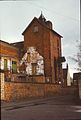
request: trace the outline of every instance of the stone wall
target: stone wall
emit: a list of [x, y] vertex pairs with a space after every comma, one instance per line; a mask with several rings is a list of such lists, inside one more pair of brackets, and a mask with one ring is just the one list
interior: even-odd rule
[[51, 96], [58, 95], [62, 95], [66, 94], [67, 95], [71, 94], [75, 96], [76, 94], [77, 96], [77, 88], [73, 87], [62, 88], [60, 85], [50, 84], [46, 84], [42, 83], [38, 84], [40, 83], [21, 83], [17, 82], [19, 83], [15, 82], [5, 82], [5, 87], [4, 85], [5, 89], [4, 87], [5, 92], [4, 96], [4, 100], [9, 101], [20, 100], [25, 98], [34, 97], [42, 97]]
[[[23, 74], [19, 73], [21, 74], [12, 74], [12, 76], [11, 81], [14, 82], [26, 82], [39, 83], [45, 83], [45, 76], [41, 75], [32, 75], [34, 76], [30, 75], [32, 76], [27, 76], [26, 74], [22, 73]], [[46, 77], [46, 79], [47, 79], [47, 78]]]
[[0, 81], [1, 79], [0, 84], [1, 96], [1, 100], [4, 100], [4, 73], [0, 73]]
[[81, 78], [79, 81], [79, 97], [81, 100]]
[[79, 96], [81, 100], [81, 83], [79, 86]]
[[54, 94], [53, 95], [58, 93], [60, 91], [61, 87], [59, 85], [49, 84], [39, 84], [25, 83], [19, 83], [9, 82], [5, 82], [5, 95], [3, 96], [5, 96], [4, 100], [9, 101], [18, 100], [19, 99], [23, 99], [29, 97], [42, 97], [50, 95]]
[[[43, 83], [45, 83], [45, 76], [40, 75], [38, 76], [33, 76], [32, 78], [32, 82]], [[31, 77], [30, 76], [30, 78], [31, 78]]]

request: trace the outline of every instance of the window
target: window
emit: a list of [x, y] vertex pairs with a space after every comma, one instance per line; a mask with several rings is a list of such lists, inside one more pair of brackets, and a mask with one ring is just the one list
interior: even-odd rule
[[17, 71], [17, 62], [16, 61], [12, 61], [12, 73], [16, 73]]
[[32, 75], [36, 75], [37, 73], [37, 63], [32, 63]]
[[7, 59], [4, 59], [4, 69], [6, 72], [7, 68]]
[[31, 57], [29, 52], [27, 55], [27, 62], [30, 63], [30, 62], [31, 58], [30, 60]]
[[34, 26], [34, 32], [38, 32], [38, 26]]
[[7, 62], [8, 68], [9, 71], [11, 67], [10, 64], [11, 64], [9, 58]]
[[4, 58], [1, 58], [1, 62], [0, 66], [1, 70], [4, 70]]
[[57, 39], [57, 46], [58, 56], [62, 55], [61, 54], [61, 52], [60, 49], [61, 51], [60, 46], [60, 41], [61, 40]]

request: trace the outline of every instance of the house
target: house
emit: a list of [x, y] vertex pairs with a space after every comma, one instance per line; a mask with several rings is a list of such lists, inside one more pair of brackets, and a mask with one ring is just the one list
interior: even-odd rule
[[4, 71], [5, 79], [5, 80], [9, 80], [9, 78], [11, 78], [12, 73], [17, 73], [19, 65], [19, 53], [18, 55], [19, 49], [16, 47], [15, 47], [8, 43], [1, 40], [0, 41], [0, 71]]
[[[34, 18], [27, 27], [22, 34], [24, 37], [24, 41], [17, 42], [13, 43], [8, 43], [1, 40], [0, 41], [0, 48], [1, 46], [0, 53], [0, 69], [1, 87], [1, 99], [3, 99], [8, 100], [16, 97], [20, 98], [28, 95], [31, 96], [30, 92], [32, 91], [37, 94], [34, 95], [40, 95], [39, 88], [40, 88], [40, 91], [43, 90], [43, 96], [46, 89], [46, 92], [54, 90], [60, 89], [59, 85], [56, 85], [63, 83], [63, 72], [62, 63], [65, 62], [65, 57], [62, 56], [61, 40], [62, 36], [60, 34], [53, 30], [53, 26], [51, 21], [46, 20], [46, 19], [41, 12], [41, 14], [39, 17], [39, 18], [34, 17]], [[45, 84], [36, 84], [34, 91], [33, 90], [33, 84], [28, 83], [28, 84], [23, 83], [21, 82], [47, 83]], [[27, 92], [26, 93], [23, 92], [25, 90], [23, 89], [22, 91], [22, 86], [23, 84], [23, 88], [25, 88]], [[6, 90], [5, 99], [4, 97], [4, 93]], [[39, 86], [41, 85], [43, 89], [41, 89]], [[31, 90], [31, 91], [28, 90], [30, 86]], [[48, 86], [47, 89], [47, 91], [45, 85]], [[13, 85], [11, 81], [15, 82], [14, 83]], [[51, 86], [53, 86], [53, 89], [51, 89]], [[21, 89], [22, 93], [21, 95], [20, 89]], [[15, 97], [15, 93], [17, 92], [17, 94]], [[55, 86], [59, 86], [57, 87], [55, 89]], [[15, 83], [18, 82], [17, 84]], [[50, 83], [52, 84], [48, 84], [49, 83]], [[5, 90], [4, 88], [5, 85]], [[19, 96], [20, 94], [20, 97], [17, 96]], [[12, 92], [11, 90], [12, 88]]]
[[[45, 75], [45, 82], [54, 83], [58, 83], [63, 80], [63, 74], [62, 63], [63, 61], [64, 63], [65, 59], [62, 55], [61, 50], [62, 52], [61, 45], [61, 40], [62, 36], [60, 34], [53, 30], [53, 26], [51, 21], [47, 21], [45, 17], [44, 17], [42, 13], [41, 14], [39, 18], [34, 17], [34, 18], [27, 27], [22, 34], [24, 37], [24, 50], [28, 52], [27, 53], [27, 56], [32, 56], [31, 55], [31, 53], [27, 51], [33, 51], [36, 52], [42, 57], [43, 65], [44, 66], [42, 66], [44, 70], [42, 74], [44, 77]], [[32, 75], [40, 75], [41, 73], [38, 74], [37, 70], [38, 68], [38, 64], [35, 60], [35, 62], [29, 62], [28, 67], [30, 66], [30, 70], [29, 74], [27, 71], [27, 74]], [[27, 58], [30, 59], [29, 57]]]
[[24, 41], [12, 43], [10, 44], [1, 40], [0, 42], [1, 48], [0, 55], [1, 67], [0, 69], [5, 71], [4, 72], [5, 80], [9, 80], [10, 77], [11, 79], [12, 74], [14, 74], [20, 72], [24, 72], [29, 76], [33, 76], [34, 79], [40, 79], [40, 77], [42, 78], [41, 82], [50, 83], [55, 83], [59, 84], [59, 82], [63, 82], [63, 75], [62, 62], [65, 62], [65, 57], [62, 56], [61, 41], [62, 36], [60, 34], [53, 30], [53, 26], [51, 21], [47, 21], [43, 15], [41, 12], [41, 14], [39, 17], [39, 18], [34, 17], [34, 18], [27, 27], [22, 34], [24, 37]]
[[[13, 72], [18, 70], [16, 70], [18, 67], [19, 69], [17, 62], [22, 61], [22, 57], [25, 61], [24, 60], [22, 64], [27, 63], [26, 65], [26, 69], [23, 70], [26, 70], [27, 75], [32, 76], [40, 76], [40, 75], [44, 77], [45, 78], [43, 82], [56, 83], [62, 82], [63, 78], [63, 74], [62, 63], [63, 61], [64, 63], [65, 59], [62, 55], [61, 50], [62, 52], [61, 45], [61, 40], [62, 36], [60, 34], [53, 30], [53, 26], [51, 21], [47, 21], [45, 17], [44, 17], [42, 13], [41, 14], [39, 18], [34, 17], [34, 18], [27, 27], [22, 34], [24, 37], [24, 41], [20, 42], [13, 43], [11, 44], [4, 42], [1, 41], [1, 56], [6, 56], [7, 59], [4, 58], [4, 62], [5, 66], [4, 67], [6, 67], [7, 66], [7, 62], [8, 60], [8, 64], [11, 64], [11, 60], [13, 64], [11, 66], [9, 65], [8, 66], [8, 70], [11, 69], [9, 70]], [[26, 60], [23, 58], [26, 54], [27, 52], [27, 58]], [[30, 59], [35, 59], [33, 58], [37, 59], [30, 62], [29, 58]], [[42, 59], [38, 60], [37, 56], [41, 58]], [[1, 57], [1, 61], [3, 61], [3, 57]], [[4, 49], [4, 45], [6, 46], [5, 51]], [[34, 56], [34, 58], [29, 56], [33, 56], [32, 55]], [[3, 67], [3, 66], [1, 66], [1, 70]], [[14, 71], [13, 70], [13, 69], [16, 69]], [[20, 68], [22, 68], [21, 65]], [[41, 63], [40, 65], [38, 64]], [[37, 72], [40, 71], [42, 72]], [[33, 50], [33, 53], [32, 52]], [[29, 61], [26, 61], [27, 60]], [[13, 67], [14, 65], [14, 68]]]
[[81, 72], [77, 72], [79, 73], [73, 73], [73, 84], [77, 86], [78, 86], [79, 80], [80, 78], [81, 80]]
[[20, 41], [20, 42], [11, 43], [10, 45], [11, 45], [16, 48], [18, 49], [18, 56], [19, 62], [21, 60], [23, 56], [25, 51], [24, 50], [24, 41]]
[[70, 76], [68, 65], [67, 63], [66, 68], [63, 68], [63, 84], [66, 88], [66, 86], [71, 86], [72, 84], [72, 80]]
[[11, 81], [12, 74], [16, 73], [14, 74], [16, 74], [18, 70], [19, 64], [19, 58], [18, 60], [19, 56], [18, 52], [19, 50], [15, 47], [14, 47], [8, 43], [1, 40], [0, 41], [0, 73], [1, 87], [1, 99], [4, 99], [4, 87], [5, 81]]
[[77, 72], [79, 73], [74, 73], [73, 76], [73, 84], [76, 86], [78, 86], [78, 90], [80, 100], [81, 98], [81, 72]]

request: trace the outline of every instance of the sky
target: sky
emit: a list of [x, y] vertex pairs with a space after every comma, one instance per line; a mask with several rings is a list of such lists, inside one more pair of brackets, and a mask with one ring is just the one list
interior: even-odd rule
[[38, 18], [40, 16], [41, 12], [41, 10], [43, 14], [46, 19], [52, 21], [53, 25], [53, 29], [57, 32], [63, 36], [62, 41], [62, 55], [65, 56], [66, 60], [66, 63], [62, 66], [65, 66], [67, 62], [68, 63], [71, 75], [72, 77], [72, 73], [76, 71], [75, 69], [77, 65], [75, 62], [70, 59], [69, 60], [69, 56], [74, 57], [76, 57], [78, 51], [78, 47], [77, 47], [80, 41], [80, 1], [78, 0], [22, 0], [24, 1], [15, 0], [11, 1], [11, 0], [4, 0], [0, 1], [0, 39], [7, 42], [11, 43], [20, 41], [24, 40], [22, 34], [25, 29], [35, 16], [36, 17]]

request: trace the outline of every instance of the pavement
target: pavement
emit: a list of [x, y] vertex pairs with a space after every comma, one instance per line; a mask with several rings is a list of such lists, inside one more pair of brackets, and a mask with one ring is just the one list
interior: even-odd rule
[[50, 99], [55, 97], [31, 97], [29, 98], [18, 100], [8, 102], [10, 101], [6, 102], [8, 101], [1, 101], [1, 108], [5, 108], [10, 107], [17, 106], [25, 104], [31, 104], [37, 102], [45, 101]]
[[10, 102], [1, 101], [1, 120], [81, 120], [81, 100], [77, 99], [75, 96], [67, 95], [63, 96], [62, 95], [58, 96], [54, 96], [42, 98], [43, 97], [37, 98], [30, 98], [22, 100]]
[[59, 96], [57, 95], [53, 96], [43, 97], [35, 97], [31, 98], [33, 97], [24, 99], [8, 102], [6, 101], [1, 101], [1, 108], [4, 108], [16, 106], [20, 106], [26, 104], [31, 104], [44, 101], [52, 100], [53, 99], [60, 103], [63, 102], [66, 104], [72, 104], [81, 105], [81, 100], [76, 98], [76, 97], [69, 95], [66, 96], [62, 95]]
[[25, 99], [18, 101], [20, 100], [15, 101], [11, 101], [9, 102], [5, 101], [1, 101], [1, 109], [6, 108], [10, 108], [16, 106], [21, 106], [25, 104], [31, 104], [35, 102], [39, 102], [41, 98], [27, 98], [29, 99]]

